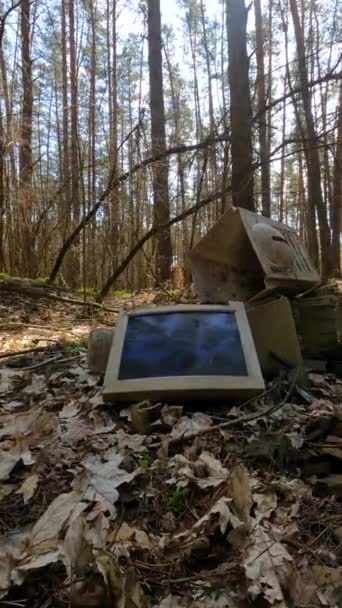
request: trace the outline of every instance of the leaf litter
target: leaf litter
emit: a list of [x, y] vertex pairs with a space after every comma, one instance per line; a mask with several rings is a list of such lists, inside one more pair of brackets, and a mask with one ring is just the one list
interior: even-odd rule
[[[244, 608], [261, 605], [282, 608], [342, 607], [342, 486], [341, 475], [342, 429], [341, 382], [329, 373], [311, 375], [313, 399], [310, 404], [298, 390], [280, 410], [269, 416], [226, 429], [215, 428], [218, 419], [232, 421], [281, 401], [291, 383], [285, 377], [280, 386], [249, 405], [247, 412], [239, 403], [215, 408], [209, 405], [188, 412], [182, 405], [161, 404], [160, 419], [147, 434], [134, 432], [128, 407], [122, 412], [103, 404], [100, 378], [87, 372], [85, 347], [77, 347], [80, 356], [66, 365], [55, 362], [28, 372], [3, 360], [0, 369], [0, 597], [11, 606], [81, 606], [135, 608]], [[65, 345], [54, 328], [52, 347], [46, 332], [21, 335], [8, 334], [9, 351], [33, 346], [38, 338], [48, 351], [32, 356], [31, 366], [60, 353], [66, 358]], [[68, 313], [55, 303], [54, 310], [60, 310], [66, 320]], [[90, 330], [88, 320], [83, 324], [85, 336]], [[74, 336], [79, 342], [81, 323]]]

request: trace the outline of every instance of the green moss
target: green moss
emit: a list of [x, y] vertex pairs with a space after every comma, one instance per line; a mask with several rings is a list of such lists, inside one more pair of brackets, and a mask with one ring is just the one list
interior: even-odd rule
[[181, 514], [185, 512], [187, 507], [187, 499], [190, 492], [189, 488], [178, 488], [174, 493], [169, 500], [169, 507], [171, 511], [177, 515]]
[[67, 355], [74, 355], [78, 354], [87, 347], [88, 341], [88, 336], [83, 336], [76, 342], [68, 344], [63, 348], [63, 352]]
[[49, 277], [38, 277], [34, 279], [34, 282], [42, 284], [47, 284], [49, 279]]
[[0, 272], [0, 280], [13, 280], [14, 276], [13, 278], [9, 273], [5, 272]]
[[113, 290], [112, 293], [113, 297], [120, 298], [127, 298], [131, 296], [131, 294], [129, 291], [125, 290]]

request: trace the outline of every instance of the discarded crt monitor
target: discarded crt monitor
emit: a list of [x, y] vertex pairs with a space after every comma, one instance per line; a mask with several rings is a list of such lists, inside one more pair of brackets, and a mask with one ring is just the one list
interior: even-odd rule
[[103, 396], [105, 400], [130, 401], [145, 399], [160, 399], [171, 400], [178, 398], [193, 400], [204, 399], [225, 399], [231, 397], [243, 398], [256, 395], [265, 388], [248, 321], [243, 304], [234, 303], [226, 306], [182, 305], [151, 308], [125, 312], [120, 316], [112, 345], [104, 381]]
[[191, 252], [191, 270], [195, 289], [202, 303], [224, 303], [233, 299], [247, 301], [259, 294], [264, 296], [273, 292], [278, 292], [284, 295], [296, 295], [316, 286], [320, 281], [319, 275], [294, 229], [278, 222], [241, 208], [231, 208], [222, 217], [196, 245]]

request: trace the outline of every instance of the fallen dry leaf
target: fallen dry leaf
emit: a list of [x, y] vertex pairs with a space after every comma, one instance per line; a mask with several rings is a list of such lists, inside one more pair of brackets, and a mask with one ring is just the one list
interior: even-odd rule
[[41, 375], [33, 374], [32, 377], [31, 384], [27, 386], [23, 389], [23, 393], [31, 395], [41, 395], [44, 390], [46, 391], [47, 389], [45, 378], [43, 375]]
[[17, 584], [21, 584], [23, 577], [14, 574], [14, 565], [19, 553], [19, 547], [24, 535], [22, 534], [11, 534], [6, 538], [0, 536], [0, 600], [7, 594], [12, 582], [16, 582]]
[[244, 524], [243, 522], [234, 515], [230, 508], [232, 500], [226, 497], [222, 497], [217, 500], [207, 513], [202, 517], [189, 529], [173, 536], [172, 543], [178, 544], [184, 540], [189, 538], [198, 536], [200, 534], [205, 534], [209, 529], [211, 533], [212, 522], [215, 529], [219, 528], [221, 534], [225, 534], [229, 526], [234, 529]]
[[144, 608], [146, 604], [143, 592], [132, 566], [127, 566], [121, 569], [116, 561], [108, 555], [102, 554], [97, 557], [96, 564], [100, 573], [101, 573], [109, 591], [114, 605], [121, 608]]
[[24, 445], [28, 447], [37, 440], [42, 440], [44, 435], [48, 435], [54, 431], [56, 427], [56, 419], [52, 413], [44, 410], [44, 408], [40, 407], [31, 411], [27, 414], [23, 414], [7, 415], [5, 419], [5, 425], [0, 431], [0, 437], [7, 436], [13, 437], [16, 441], [20, 441], [22, 447]]
[[124, 430], [120, 429], [114, 434], [117, 439], [118, 449], [123, 452], [126, 449], [134, 453], [140, 453], [146, 451], [147, 448], [143, 444], [146, 438], [146, 435], [134, 434], [127, 434]]
[[79, 412], [79, 405], [75, 402], [70, 402], [69, 404], [65, 405], [61, 411], [59, 413], [59, 417], [63, 419], [73, 418], [74, 417], [78, 416]]
[[[71, 517], [74, 511], [76, 506], [80, 505], [81, 495], [77, 492], [73, 492], [61, 494], [54, 500], [33, 527], [29, 535], [26, 550], [26, 554], [38, 553], [41, 554], [49, 550], [58, 543], [58, 536], [62, 528]], [[83, 504], [80, 509], [84, 510], [87, 505]]]
[[11, 391], [13, 383], [13, 381], [17, 375], [17, 372], [14, 371], [10, 369], [4, 368], [0, 370], [0, 394], [5, 394]]
[[227, 469], [223, 467], [219, 460], [215, 459], [209, 452], [202, 452], [196, 461], [192, 461], [180, 454], [175, 455], [170, 461], [169, 466], [172, 469], [173, 475], [166, 483], [177, 483], [178, 487], [186, 487], [190, 481], [194, 483], [203, 490], [212, 487], [217, 487], [223, 482], [227, 480], [229, 473]]
[[16, 493], [18, 494], [22, 494], [23, 498], [25, 504], [31, 499], [35, 492], [37, 488], [39, 481], [39, 477], [37, 474], [33, 474], [25, 480], [21, 486], [17, 491]]
[[17, 487], [13, 484], [0, 484], [0, 501], [2, 500], [10, 494]]
[[173, 427], [180, 419], [182, 415], [183, 410], [183, 406], [174, 406], [164, 405], [162, 409], [161, 410], [161, 419], [163, 423], [170, 427]]
[[268, 492], [263, 493], [253, 493], [253, 500], [255, 504], [255, 519], [257, 523], [261, 523], [264, 519], [268, 519], [277, 507], [277, 498], [275, 494]]
[[12, 471], [16, 465], [21, 459], [21, 452], [19, 448], [16, 448], [11, 451], [5, 452], [7, 451], [0, 451], [0, 481], [8, 480], [10, 475]]
[[119, 496], [117, 488], [124, 483], [129, 483], [138, 474], [139, 470], [129, 473], [119, 467], [124, 457], [111, 449], [104, 462], [98, 454], [89, 454], [81, 463], [83, 470], [80, 474], [74, 481], [74, 489], [78, 491], [82, 494], [83, 500], [100, 503], [103, 511], [108, 510], [112, 515], [116, 514], [114, 505]]
[[227, 469], [223, 467], [219, 460], [215, 458], [208, 452], [202, 452], [198, 458], [198, 463], [204, 465], [206, 472], [206, 476], [202, 479], [197, 479], [196, 482], [199, 487], [203, 489], [210, 487], [217, 487], [223, 482], [227, 480], [229, 474]]
[[91, 559], [92, 554], [90, 545], [86, 539], [86, 534], [88, 527], [82, 512], [69, 526], [63, 544], [63, 561], [66, 567], [68, 575], [71, 576], [81, 577], [85, 572], [88, 565]]
[[248, 583], [248, 590], [253, 600], [259, 596], [264, 597], [271, 605], [275, 605], [279, 608], [287, 608], [282, 589], [290, 575], [290, 569], [292, 558], [284, 546], [280, 543], [272, 540], [266, 531], [261, 526], [256, 525], [251, 533], [250, 545], [244, 560], [244, 567], [246, 576]]
[[294, 571], [289, 584], [289, 590], [290, 596], [295, 605], [305, 608], [319, 608], [323, 607], [332, 608], [340, 608], [341, 604], [342, 590], [342, 567], [333, 568], [322, 565], [314, 565], [307, 567], [301, 571]]
[[178, 439], [182, 437], [186, 437], [191, 435], [201, 430], [204, 430], [208, 428], [212, 425], [212, 421], [211, 417], [204, 414], [200, 412], [196, 412], [191, 418], [186, 416], [181, 417], [180, 419], [172, 429], [170, 436], [174, 439]]

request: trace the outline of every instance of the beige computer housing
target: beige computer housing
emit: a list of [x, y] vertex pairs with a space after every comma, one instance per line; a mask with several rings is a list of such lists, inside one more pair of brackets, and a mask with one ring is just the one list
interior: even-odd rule
[[[211, 305], [181, 305], [144, 308], [133, 311], [123, 312], [120, 316], [111, 349], [104, 381], [103, 396], [104, 400], [123, 402], [132, 402], [144, 399], [173, 401], [180, 398], [192, 401], [212, 399], [224, 400], [234, 398], [242, 399], [255, 396], [264, 390], [264, 383], [245, 309], [243, 303], [235, 302], [225, 306]], [[120, 364], [128, 321], [130, 315], [143, 315], [182, 311], [187, 312], [215, 311], [224, 312], [234, 312], [238, 327], [247, 370], [247, 376], [185, 376], [120, 380], [119, 375]]]
[[268, 295], [273, 292], [292, 296], [306, 291], [319, 284], [320, 277], [294, 229], [290, 227], [242, 208], [231, 208], [222, 217], [196, 245], [192, 250], [190, 256], [192, 276], [196, 293], [202, 303], [224, 303], [234, 299], [245, 302], [253, 298]]

